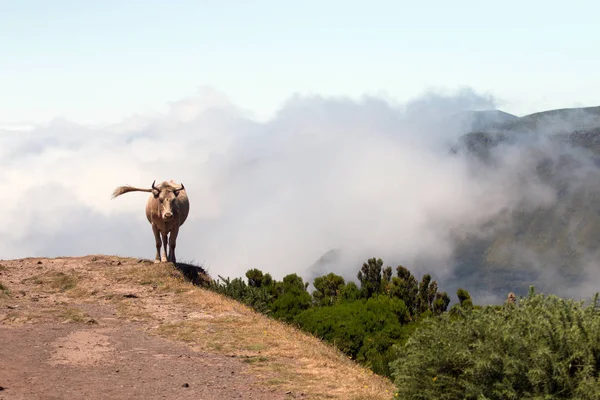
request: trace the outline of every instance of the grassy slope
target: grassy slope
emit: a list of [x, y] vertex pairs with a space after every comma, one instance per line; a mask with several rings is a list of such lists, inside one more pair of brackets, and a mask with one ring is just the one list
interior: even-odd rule
[[[0, 296], [0, 308], [6, 310], [5, 304], [19, 302], [23, 303], [5, 314], [0, 310], [0, 322], [7, 324], [34, 323], [53, 318], [78, 323], [86, 323], [89, 319], [79, 304], [102, 304], [115, 308], [117, 317], [141, 324], [147, 332], [173, 340], [185, 342], [195, 350], [242, 358], [260, 378], [260, 384], [307, 395], [314, 399], [391, 399], [395, 390], [391, 382], [357, 365], [331, 346], [292, 327], [272, 320], [231, 299], [191, 284], [171, 263], [155, 264], [127, 258], [100, 256], [78, 258], [36, 259], [2, 261], [3, 269], [0, 281], [4, 282], [5, 289]], [[25, 303], [26, 299], [9, 293], [27, 293], [27, 298], [38, 298], [35, 302]]]

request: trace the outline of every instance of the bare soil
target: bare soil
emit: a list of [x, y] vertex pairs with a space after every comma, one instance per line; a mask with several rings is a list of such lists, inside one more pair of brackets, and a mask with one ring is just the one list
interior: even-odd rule
[[305, 399], [392, 399], [395, 392], [391, 382], [355, 364], [330, 346], [289, 326], [281, 324], [255, 312], [241, 304], [190, 283], [171, 263], [154, 264], [145, 260], [98, 255], [94, 256], [49, 259], [40, 258], [0, 261], [0, 400], [33, 399]]

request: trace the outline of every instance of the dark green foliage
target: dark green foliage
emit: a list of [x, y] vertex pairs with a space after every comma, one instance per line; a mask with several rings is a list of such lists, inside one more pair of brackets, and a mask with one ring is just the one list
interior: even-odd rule
[[437, 282], [431, 280], [430, 274], [425, 274], [419, 284], [416, 279], [409, 270], [402, 266], [396, 267], [397, 277], [393, 277], [388, 285], [387, 293], [392, 297], [398, 298], [404, 301], [412, 315], [416, 317], [426, 312], [430, 311], [434, 314], [438, 314], [445, 312], [450, 301], [449, 297], [446, 292], [439, 292]]
[[301, 328], [331, 343], [335, 343], [337, 347], [348, 355], [360, 362], [370, 364], [374, 372], [386, 375], [390, 374], [388, 365], [394, 355], [392, 348], [393, 343], [400, 343], [407, 338], [410, 330], [405, 328], [409, 315], [408, 309], [401, 300], [384, 296], [377, 296], [372, 298], [340, 303], [330, 307], [313, 307], [299, 314], [296, 320]]
[[467, 290], [460, 288], [457, 291], [457, 296], [459, 300], [460, 305], [463, 307], [472, 307], [473, 305], [470, 294], [469, 294]]
[[391, 281], [392, 275], [392, 269], [389, 265], [383, 269], [382, 274], [381, 287], [380, 292], [386, 292], [389, 285]]
[[459, 302], [453, 305], [449, 312], [453, 315], [463, 315], [467, 311], [473, 308], [478, 308], [478, 306], [474, 306], [470, 295], [467, 290], [460, 288], [457, 291], [457, 295]]
[[333, 273], [328, 273], [330, 274], [315, 278], [313, 284], [315, 288], [313, 292], [313, 296], [316, 305], [325, 306], [330, 306], [336, 303], [339, 296], [345, 286], [345, 281], [342, 277]]
[[342, 289], [338, 301], [341, 302], [350, 302], [356, 300], [360, 298], [360, 290], [355, 282], [350, 281]]
[[429, 293], [430, 289], [429, 286], [431, 281], [431, 277], [429, 274], [425, 274], [422, 279], [419, 285], [419, 295], [417, 299], [418, 311], [419, 313], [423, 313], [429, 309]]
[[597, 297], [587, 306], [580, 302], [536, 294], [531, 290], [528, 297], [520, 300], [517, 305], [509, 304], [502, 306], [469, 307], [470, 297], [466, 291], [460, 291], [459, 299], [465, 307], [459, 305], [460, 313], [452, 314], [445, 313], [438, 317], [426, 319], [403, 346], [397, 348], [397, 357], [391, 367], [400, 398], [421, 399], [490, 399], [600, 399], [600, 314], [597, 304]]
[[371, 258], [365, 263], [363, 265], [360, 271], [358, 272], [357, 277], [361, 284], [361, 294], [363, 298], [369, 298], [381, 291], [381, 274], [383, 263], [382, 259]]
[[285, 276], [282, 283], [277, 285], [277, 287], [279, 294], [272, 304], [271, 309], [272, 314], [275, 318], [289, 322], [293, 321], [296, 315], [302, 311], [308, 309], [311, 305], [312, 300], [310, 295], [306, 289], [309, 283], [304, 283], [301, 277], [294, 273]]
[[240, 278], [236, 278], [232, 280], [218, 276], [224, 283], [220, 283], [216, 281], [211, 282], [209, 288], [217, 292], [237, 300], [249, 306], [262, 313], [268, 313], [270, 310], [270, 304], [274, 297], [266, 287], [256, 287], [248, 285]]
[[245, 275], [248, 280], [248, 285], [254, 287], [267, 287], [273, 285], [273, 280], [270, 274], [263, 274], [263, 272], [257, 269], [252, 269], [247, 271]]
[[411, 313], [415, 314], [417, 310], [418, 283], [416, 279], [409, 270], [402, 266], [398, 266], [396, 269], [397, 273], [397, 277], [392, 278], [391, 286], [389, 292], [390, 296], [399, 298], [404, 301]]
[[434, 314], [438, 315], [446, 311], [448, 306], [450, 302], [450, 298], [448, 294], [445, 292], [437, 292], [435, 296], [435, 298], [433, 302], [432, 310]]
[[439, 292], [437, 284], [429, 275], [425, 275], [421, 283], [421, 291], [415, 277], [405, 268], [400, 266], [396, 268], [398, 276], [392, 277], [392, 267], [383, 267], [382, 259], [370, 258], [358, 274], [361, 288], [354, 282], [346, 282], [341, 276], [331, 273], [315, 278], [312, 297], [307, 291], [308, 283], [296, 274], [289, 274], [280, 281], [273, 280], [271, 276], [257, 269], [251, 269], [246, 272], [247, 283], [239, 277], [232, 280], [220, 278], [222, 283], [212, 283], [211, 289], [236, 299], [273, 318], [295, 324], [333, 344], [359, 362], [370, 367], [374, 372], [390, 376], [389, 362], [394, 358], [393, 345], [403, 343], [421, 320], [445, 311], [450, 300], [445, 292]]

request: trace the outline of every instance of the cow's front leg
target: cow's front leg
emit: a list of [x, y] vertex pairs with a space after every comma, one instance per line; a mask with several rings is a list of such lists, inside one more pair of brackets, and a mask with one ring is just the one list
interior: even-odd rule
[[155, 238], [156, 250], [155, 263], [159, 263], [161, 259], [161, 240], [160, 233], [157, 227], [153, 224], [152, 227]]
[[175, 264], [176, 262], [175, 251], [176, 243], [178, 232], [178, 226], [171, 231], [171, 233], [169, 239], [169, 251], [168, 260]]
[[168, 232], [161, 232], [162, 236], [163, 248], [164, 252], [161, 257], [161, 262], [167, 262], [167, 254], [168, 236], [167, 238]]

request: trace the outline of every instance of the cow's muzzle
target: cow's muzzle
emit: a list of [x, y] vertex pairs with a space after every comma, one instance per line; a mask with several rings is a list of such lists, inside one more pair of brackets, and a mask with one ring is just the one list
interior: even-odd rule
[[171, 213], [166, 213], [163, 216], [163, 218], [165, 221], [169, 221], [173, 219], [173, 214]]

